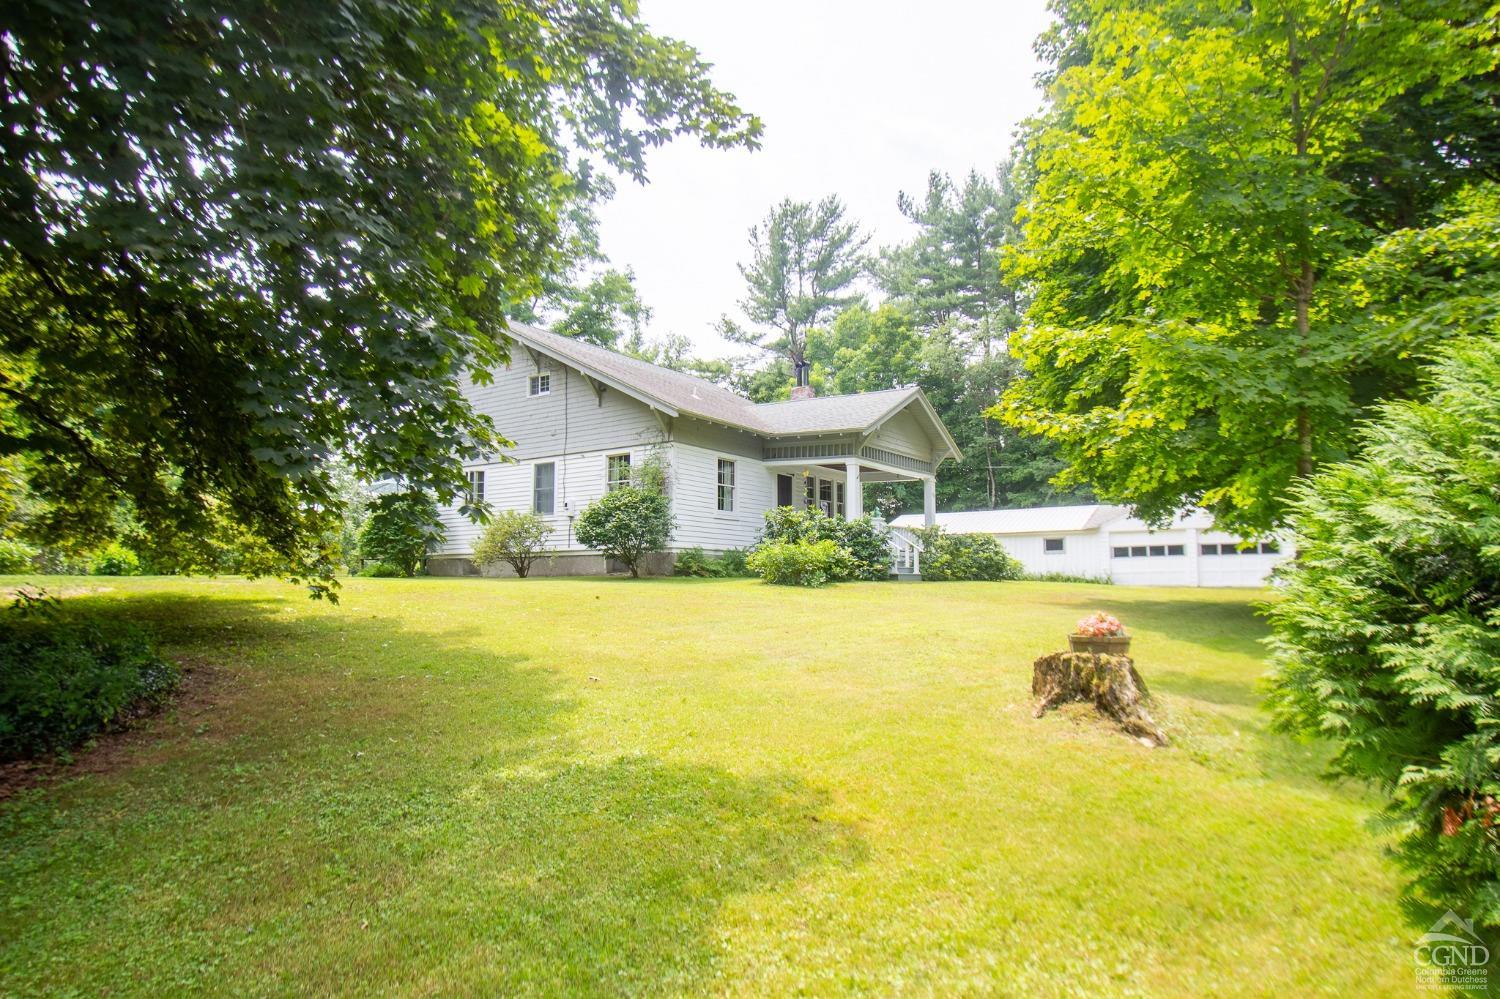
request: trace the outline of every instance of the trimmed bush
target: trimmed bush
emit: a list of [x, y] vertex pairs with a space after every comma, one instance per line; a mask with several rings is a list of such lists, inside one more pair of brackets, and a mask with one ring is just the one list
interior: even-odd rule
[[836, 580], [852, 578], [852, 573], [856, 571], [850, 553], [829, 538], [817, 541], [806, 540], [792, 541], [768, 541], [756, 547], [747, 558], [747, 567], [766, 582], [779, 585], [819, 587]]
[[13, 539], [0, 539], [0, 574], [15, 574], [31, 571], [35, 566], [35, 561], [39, 553], [35, 547]]
[[21, 619], [12, 614], [0, 626], [0, 759], [11, 760], [70, 750], [99, 732], [121, 726], [138, 714], [163, 705], [180, 683], [179, 667], [157, 656], [144, 634], [134, 628], [93, 623], [67, 623], [46, 619]]
[[546, 544], [552, 530], [545, 518], [535, 513], [510, 510], [498, 514], [493, 517], [473, 549], [473, 561], [482, 568], [504, 563], [509, 564], [519, 578], [527, 578], [534, 562], [546, 553]]
[[993, 581], [1018, 580], [1024, 577], [1024, 568], [993, 536], [977, 534], [946, 534], [939, 526], [916, 531], [924, 547], [921, 562], [922, 579], [936, 581]]
[[396, 578], [408, 575], [398, 567], [384, 562], [376, 562], [360, 570], [357, 575], [366, 578]]
[[1457, 343], [1434, 365], [1430, 400], [1388, 403], [1362, 434], [1362, 458], [1326, 468], [1296, 491], [1292, 511], [1297, 557], [1279, 570], [1280, 594], [1268, 604], [1274, 671], [1272, 705], [1282, 727], [1331, 740], [1333, 773], [1373, 781], [1384, 797], [1384, 818], [1397, 837], [1396, 857], [1413, 876], [1407, 898], [1429, 912], [1450, 909], [1486, 928], [1500, 927], [1500, 336]]
[[663, 550], [669, 542], [674, 525], [668, 498], [658, 491], [632, 487], [623, 487], [611, 491], [586, 507], [579, 516], [575, 528], [575, 535], [580, 544], [623, 562], [628, 567], [632, 577], [639, 577], [639, 564], [645, 556]]
[[888, 537], [868, 516], [847, 520], [831, 517], [816, 508], [801, 510], [788, 507], [778, 507], [766, 512], [761, 543], [831, 540], [850, 555], [842, 564], [837, 580], [883, 580], [890, 576], [892, 554]]
[[139, 559], [135, 552], [114, 541], [93, 556], [90, 565], [91, 575], [110, 576], [127, 576], [140, 574], [141, 568]]

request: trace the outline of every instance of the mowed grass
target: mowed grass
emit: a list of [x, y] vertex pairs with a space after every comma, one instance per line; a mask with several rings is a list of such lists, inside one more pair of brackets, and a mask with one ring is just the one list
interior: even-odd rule
[[[170, 654], [217, 668], [207, 695], [141, 727], [107, 769], [25, 792], [0, 805], [0, 993], [664, 994], [879, 993], [1073, 995], [1381, 994], [1412, 989], [1411, 932], [1397, 913], [1397, 878], [1364, 823], [1371, 803], [1357, 791], [1318, 781], [1319, 752], [1270, 733], [1259, 700], [1263, 666], [1252, 593], [1049, 584], [849, 584], [813, 592], [718, 580], [348, 580], [336, 608], [272, 581], [124, 579], [79, 602], [152, 625]], [[1079, 708], [1031, 718], [1030, 664], [1095, 608], [1125, 619], [1174, 746], [1148, 750]]]

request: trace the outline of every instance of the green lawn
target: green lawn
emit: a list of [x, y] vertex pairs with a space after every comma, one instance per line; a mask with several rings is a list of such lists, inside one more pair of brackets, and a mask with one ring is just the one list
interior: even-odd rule
[[[1364, 825], [1370, 802], [1356, 791], [1319, 782], [1317, 752], [1269, 733], [1259, 702], [1261, 628], [1249, 593], [1050, 584], [848, 584], [813, 592], [713, 580], [349, 580], [338, 608], [312, 602], [283, 583], [125, 578], [87, 600], [106, 612], [150, 621], [171, 654], [219, 669], [208, 691], [142, 728], [110, 767], [0, 802], [0, 994], [370, 992], [407, 994], [650, 993], [1378, 994], [1412, 989], [1411, 931], [1397, 915], [1397, 878]], [[1150, 751], [1078, 709], [1030, 717], [1030, 659], [1060, 646], [1075, 619], [1099, 607], [1116, 613], [1133, 629], [1137, 662], [1156, 694], [1174, 747]]]

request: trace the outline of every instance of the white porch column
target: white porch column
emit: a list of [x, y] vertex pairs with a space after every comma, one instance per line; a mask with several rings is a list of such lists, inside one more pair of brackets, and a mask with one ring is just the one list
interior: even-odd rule
[[851, 520], [862, 516], [863, 512], [862, 483], [860, 475], [860, 464], [856, 461], [846, 462], [845, 507], [846, 518]]
[[929, 528], [935, 526], [936, 508], [935, 475], [923, 477], [924, 505], [924, 526]]

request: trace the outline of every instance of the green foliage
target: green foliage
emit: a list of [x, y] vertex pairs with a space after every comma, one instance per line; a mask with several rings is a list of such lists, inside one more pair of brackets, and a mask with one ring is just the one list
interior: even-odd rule
[[649, 448], [643, 460], [631, 470], [630, 484], [635, 487], [644, 491], [665, 496], [669, 493], [671, 468], [663, 448], [653, 446]]
[[747, 297], [738, 304], [754, 328], [746, 329], [725, 317], [719, 331], [728, 340], [777, 354], [796, 365], [806, 358], [808, 332], [859, 298], [851, 289], [864, 267], [862, 251], [868, 239], [857, 225], [845, 219], [845, 205], [834, 195], [815, 204], [786, 199], [771, 209], [761, 224], [750, 228], [751, 263], [739, 267], [747, 285]]
[[688, 577], [715, 578], [722, 576], [717, 560], [707, 555], [702, 547], [692, 547], [678, 553], [674, 562], [673, 575]]
[[633, 271], [606, 269], [570, 295], [563, 315], [551, 327], [552, 332], [586, 341], [603, 347], [616, 348], [621, 339], [638, 342], [642, 340], [645, 325], [650, 322], [651, 310], [641, 300], [635, 287]]
[[0, 574], [11, 574], [22, 573], [32, 570], [35, 566], [39, 553], [35, 547], [17, 540], [0, 538]]
[[42, 1], [3, 19], [4, 63], [0, 86], [0, 361], [6, 371], [0, 403], [6, 454], [24, 454], [29, 486], [46, 506], [35, 522], [39, 541], [104, 540], [122, 498], [153, 534], [192, 544], [218, 515], [260, 537], [283, 573], [328, 591], [334, 564], [316, 541], [338, 526], [338, 503], [326, 463], [343, 453], [367, 479], [394, 472], [446, 502], [464, 491], [461, 460], [494, 452], [504, 439], [459, 390], [466, 368], [479, 378], [505, 357], [504, 321], [569, 262], [564, 223], [600, 193], [600, 163], [644, 181], [646, 150], [687, 133], [713, 148], [755, 144], [761, 126], [707, 80], [707, 67], [689, 45], [650, 33], [633, 5], [610, 1], [355, 0], [286, 5]]
[[1384, 813], [1398, 837], [1398, 856], [1415, 877], [1409, 889], [1415, 902], [1454, 910], [1493, 929], [1500, 923], [1500, 618], [1500, 336], [1467, 340], [1447, 350], [1434, 370], [1431, 400], [1388, 404], [1362, 433], [1363, 457], [1330, 467], [1297, 490], [1293, 508], [1298, 558], [1282, 569], [1280, 595], [1269, 604], [1275, 672], [1273, 704], [1283, 726], [1332, 740], [1336, 773], [1375, 781], [1386, 797]]
[[756, 549], [767, 543], [831, 541], [848, 553], [848, 559], [837, 564], [835, 580], [883, 580], [889, 576], [892, 555], [888, 537], [868, 515], [853, 519], [830, 517], [817, 508], [797, 509], [790, 507], [777, 507], [766, 512], [761, 542]]
[[117, 542], [113, 542], [102, 549], [92, 557], [89, 569], [90, 574], [104, 576], [125, 576], [136, 575], [141, 572], [140, 560], [134, 551]]
[[59, 620], [50, 614], [25, 619], [12, 612], [0, 618], [0, 760], [13, 760], [69, 750], [100, 731], [121, 726], [139, 712], [160, 706], [179, 685], [179, 667], [157, 656], [146, 637], [136, 629], [90, 622], [76, 623]]
[[419, 571], [428, 552], [442, 542], [443, 534], [436, 502], [429, 494], [411, 491], [380, 495], [371, 505], [370, 515], [359, 537], [359, 548], [362, 558], [376, 560], [394, 567], [404, 576], [413, 576]]
[[677, 576], [709, 578], [725, 578], [746, 576], [751, 574], [746, 565], [748, 553], [738, 549], [727, 551], [717, 557], [707, 555], [701, 547], [693, 547], [678, 553], [674, 565], [673, 574]]
[[996, 581], [1021, 579], [1024, 575], [1023, 565], [1007, 552], [995, 537], [979, 534], [947, 534], [939, 526], [914, 531], [923, 545], [920, 567], [923, 580], [935, 581]]
[[[1412, 389], [1416, 356], [1458, 331], [1436, 324], [1389, 326], [1358, 280], [1359, 262], [1385, 239], [1439, 220], [1446, 198], [1497, 170], [1494, 20], [1479, 6], [1458, 0], [1397, 4], [1306, 0], [1270, 5], [1190, 0], [1124, 5], [1098, 0], [1062, 0], [1059, 25], [1043, 47], [1056, 61], [1045, 112], [1029, 129], [1025, 166], [1034, 180], [1022, 212], [1026, 238], [1010, 265], [1033, 297], [1014, 347], [1029, 376], [1013, 382], [998, 413], [1018, 429], [1054, 440], [1069, 464], [1062, 484], [1090, 484], [1107, 500], [1129, 502], [1148, 520], [1163, 520], [1187, 504], [1206, 507], [1225, 530], [1259, 534], [1282, 520], [1289, 483], [1361, 445], [1352, 430], [1372, 401]], [[1462, 257], [1456, 254], [1428, 273], [1462, 276]]]
[[534, 562], [545, 554], [552, 527], [545, 518], [535, 512], [508, 510], [493, 516], [473, 550], [473, 561], [481, 567], [489, 567], [503, 562], [510, 565], [518, 577], [526, 579]]
[[579, 515], [575, 528], [575, 535], [580, 544], [625, 563], [633, 577], [639, 577], [639, 564], [646, 555], [664, 550], [675, 527], [668, 498], [659, 492], [632, 486], [613, 490], [587, 506]]
[[746, 577], [754, 575], [748, 567], [748, 559], [751, 549], [731, 549], [722, 553], [717, 562], [723, 577]]
[[1107, 577], [1097, 577], [1053, 571], [1036, 573], [1024, 572], [1019, 578], [1026, 581], [1037, 582], [1080, 583], [1098, 585], [1113, 585], [1113, 580]]
[[1020, 308], [1018, 283], [1003, 264], [1003, 251], [1019, 239], [1013, 217], [1020, 198], [1010, 162], [1000, 164], [992, 180], [972, 170], [960, 186], [940, 171], [930, 173], [926, 192], [920, 200], [902, 191], [897, 204], [904, 215], [918, 227], [918, 235], [908, 243], [883, 250], [874, 273], [891, 300], [909, 308], [921, 330], [932, 331], [943, 329], [966, 348], [978, 348], [987, 359], [997, 341], [1001, 346], [1018, 324]]
[[820, 587], [834, 581], [855, 578], [855, 568], [849, 551], [830, 539], [819, 540], [803, 539], [789, 541], [771, 540], [757, 545], [747, 558], [747, 568], [768, 583], [793, 586]]
[[368, 578], [396, 578], [411, 575], [403, 572], [401, 568], [384, 562], [376, 562], [365, 567], [358, 572], [358, 576]]

